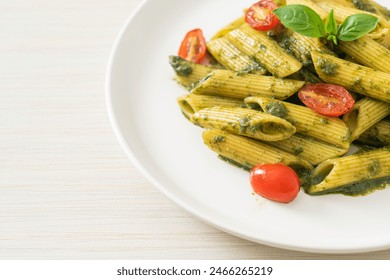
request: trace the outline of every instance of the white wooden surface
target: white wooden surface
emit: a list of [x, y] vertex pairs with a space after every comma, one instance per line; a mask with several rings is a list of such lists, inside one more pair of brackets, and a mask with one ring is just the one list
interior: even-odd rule
[[104, 72], [110, 48], [121, 26], [140, 0], [0, 0], [0, 259], [7, 259], [325, 259], [390, 259], [390, 251], [344, 256], [318, 255], [277, 249], [252, 243], [229, 235], [199, 221], [175, 205], [151, 186], [130, 163], [119, 146], [111, 130], [106, 113], [104, 95]]

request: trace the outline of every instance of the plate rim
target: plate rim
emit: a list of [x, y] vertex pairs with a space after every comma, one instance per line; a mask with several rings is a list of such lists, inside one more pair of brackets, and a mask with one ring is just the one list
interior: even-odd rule
[[188, 213], [205, 223], [217, 229], [237, 237], [243, 239], [259, 244], [286, 250], [320, 254], [353, 254], [375, 252], [390, 249], [390, 244], [384, 245], [360, 247], [361, 248], [330, 248], [302, 246], [273, 241], [262, 238], [254, 238], [238, 230], [231, 226], [216, 220], [200, 210], [193, 207], [177, 196], [173, 192], [169, 191], [148, 171], [130, 148], [121, 131], [117, 119], [113, 106], [112, 93], [111, 89], [112, 81], [112, 71], [114, 66], [116, 55], [125, 34], [127, 30], [133, 21], [146, 4], [153, 0], [142, 0], [135, 9], [127, 18], [121, 28], [115, 39], [110, 51], [105, 73], [105, 97], [106, 109], [111, 127], [115, 135], [117, 140], [127, 156], [134, 165], [141, 173], [145, 179], [151, 183], [156, 189], [177, 205]]

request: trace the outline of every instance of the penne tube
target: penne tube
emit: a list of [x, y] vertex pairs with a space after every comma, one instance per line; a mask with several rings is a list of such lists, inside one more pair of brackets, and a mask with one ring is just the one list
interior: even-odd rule
[[190, 119], [192, 115], [196, 112], [205, 108], [209, 108], [217, 106], [226, 107], [239, 107], [243, 108], [246, 107], [244, 102], [242, 100], [222, 97], [214, 96], [200, 95], [188, 94], [183, 96], [182, 96], [177, 99], [178, 104], [182, 112], [186, 118]]
[[336, 84], [346, 87], [347, 89], [361, 94], [370, 97], [381, 100], [385, 102], [390, 102], [390, 74], [357, 64], [349, 62], [339, 58], [317, 52], [313, 52], [312, 55], [314, 66], [320, 78], [327, 83]]
[[291, 79], [283, 79], [270, 76], [264, 76], [252, 74], [240, 75], [230, 70], [215, 70], [197, 84], [191, 91], [192, 94], [211, 95], [215, 95], [233, 98], [243, 99], [249, 96], [257, 96], [257, 95], [270, 97], [284, 100], [300, 90], [304, 86], [305, 82]]
[[371, 145], [379, 147], [390, 146], [390, 120], [384, 120], [379, 122], [360, 136], [360, 137], [357, 141], [360, 143], [367, 145]]
[[270, 146], [265, 143], [242, 136], [235, 135], [219, 130], [205, 130], [202, 134], [205, 145], [229, 162], [232, 163], [249, 171], [255, 166], [259, 164], [265, 164], [282, 163], [294, 169], [300, 176], [301, 180], [305, 179], [313, 168], [313, 166], [308, 162], [294, 155]]
[[246, 73], [253, 73], [263, 75], [267, 72], [265, 68], [245, 54], [238, 49], [229, 41], [224, 37], [212, 40], [206, 45], [209, 51], [218, 62], [226, 68], [237, 72]]
[[383, 72], [390, 73], [390, 50], [385, 47], [368, 36], [364, 36], [359, 39], [354, 41], [348, 42], [341, 41], [339, 46], [341, 50], [350, 56], [359, 63], [366, 66]]
[[388, 22], [383, 16], [369, 12], [341, 5], [332, 1], [320, 1], [322, 2], [317, 2], [317, 5], [321, 7], [327, 13], [329, 13], [333, 8], [334, 12], [334, 16], [337, 22], [341, 23], [342, 22], [348, 17], [352, 15], [359, 14], [368, 14], [377, 17], [380, 21], [380, 23], [379, 23], [381, 27], [386, 28], [390, 27]]
[[317, 195], [333, 193], [340, 193], [348, 195], [364, 195], [379, 189], [385, 188], [386, 184], [390, 184], [390, 147], [365, 152], [361, 152], [345, 157], [327, 160], [319, 165], [313, 172], [311, 185], [305, 191], [311, 195]]
[[274, 147], [290, 153], [309, 162], [313, 165], [317, 165], [326, 160], [333, 158], [339, 157], [344, 155], [348, 152], [347, 148], [338, 147], [315, 139], [301, 134], [296, 133], [288, 139], [279, 141], [271, 142], [266, 143]]
[[366, 0], [344, 0], [343, 2], [349, 3], [350, 7], [355, 8], [360, 10], [377, 14], [382, 16], [388, 20], [390, 19], [390, 11], [386, 8], [380, 5], [374, 1]]
[[269, 141], [276, 141], [286, 139], [292, 136], [296, 130], [294, 126], [285, 120], [268, 114], [245, 108], [212, 107], [210, 108], [203, 109], [195, 113], [191, 117], [191, 121], [195, 124], [205, 128], [222, 130], [230, 133], [237, 134], [260, 140]]
[[356, 103], [351, 111], [344, 115], [343, 119], [351, 131], [351, 140], [353, 141], [360, 137], [363, 133], [380, 121], [390, 114], [390, 104], [384, 102], [369, 98], [363, 98]]
[[299, 61], [306, 67], [309, 67], [313, 68], [313, 64], [311, 56], [311, 51], [317, 51], [331, 54], [335, 55], [322, 43], [322, 41], [317, 38], [313, 38], [301, 35], [286, 28], [285, 30], [278, 38], [279, 45], [289, 53], [290, 53]]
[[244, 16], [242, 16], [238, 18], [230, 23], [219, 30], [218, 31], [211, 39], [212, 40], [214, 40], [223, 37], [228, 33], [238, 28], [244, 24], [245, 23], [245, 19]]
[[286, 0], [286, 4], [289, 5], [298, 4], [306, 6], [310, 8], [320, 15], [320, 17], [324, 20], [327, 18], [328, 14], [324, 9], [315, 2], [310, 0]]
[[283, 78], [291, 75], [297, 72], [302, 68], [302, 64], [291, 55], [287, 53], [279, 46], [277, 42], [271, 39], [266, 33], [255, 30], [247, 24], [245, 24], [237, 29], [232, 31], [226, 35], [227, 39], [240, 50], [247, 55], [255, 58], [255, 60], [260, 62], [267, 70], [275, 76]]
[[280, 117], [286, 120], [295, 126], [298, 133], [312, 137], [318, 140], [338, 146], [343, 148], [348, 149], [350, 145], [350, 131], [344, 122], [337, 118], [332, 118], [323, 116], [304, 106], [262, 97], [249, 97], [244, 100], [248, 107], [262, 111], [266, 113]]
[[169, 56], [170, 64], [174, 70], [176, 74], [175, 78], [178, 83], [188, 89], [195, 83], [203, 78], [213, 71], [215, 70], [215, 68], [209, 67], [199, 64], [194, 63], [183, 59], [177, 56]]

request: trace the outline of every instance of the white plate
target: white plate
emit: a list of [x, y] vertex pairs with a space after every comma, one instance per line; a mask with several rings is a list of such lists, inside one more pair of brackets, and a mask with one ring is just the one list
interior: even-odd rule
[[390, 189], [379, 191], [369, 196], [358, 198], [352, 198], [339, 195], [311, 197], [303, 193], [291, 204], [285, 205], [271, 202], [253, 195], [249, 182], [248, 173], [224, 163], [202, 143], [201, 129], [189, 123], [182, 115], [176, 103], [176, 98], [186, 93], [173, 80], [174, 73], [168, 62], [168, 56], [176, 53], [183, 36], [188, 30], [198, 27], [202, 28], [208, 38], [221, 27], [238, 17], [243, 9], [255, 1], [201, 0], [197, 1], [181, 0], [149, 0], [142, 3], [134, 14], [129, 18], [115, 43], [108, 67], [106, 84], [108, 108], [112, 124], [123, 148], [134, 163], [157, 188], [175, 202], [204, 221], [222, 230], [249, 240], [281, 248], [312, 252], [342, 253], [370, 251], [390, 248]]

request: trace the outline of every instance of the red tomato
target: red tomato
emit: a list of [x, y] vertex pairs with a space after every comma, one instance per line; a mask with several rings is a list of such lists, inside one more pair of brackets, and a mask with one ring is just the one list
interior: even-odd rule
[[296, 198], [300, 190], [300, 181], [298, 176], [293, 169], [283, 164], [260, 164], [252, 169], [250, 173], [250, 181], [254, 192], [266, 198], [277, 202], [286, 203], [290, 202]]
[[300, 99], [306, 106], [323, 115], [333, 117], [337, 117], [347, 113], [351, 110], [354, 105], [355, 101], [351, 95], [344, 87], [337, 85], [318, 83], [320, 84], [308, 84], [300, 91], [298, 95]]
[[193, 30], [188, 32], [185, 37], [181, 44], [178, 55], [182, 58], [196, 63], [200, 62], [204, 57], [206, 53], [206, 41], [203, 35], [203, 33], [201, 29], [195, 29]]
[[262, 0], [252, 5], [247, 11], [245, 19], [248, 24], [253, 28], [257, 30], [263, 31], [267, 31], [271, 30], [278, 25], [280, 21], [277, 17], [272, 11], [279, 7], [271, 0]]

